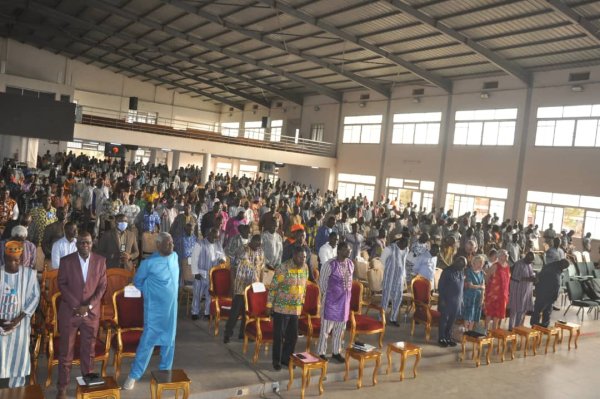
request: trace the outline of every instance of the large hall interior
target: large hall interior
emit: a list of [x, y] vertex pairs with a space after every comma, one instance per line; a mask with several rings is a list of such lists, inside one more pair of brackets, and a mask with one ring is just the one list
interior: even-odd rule
[[[594, 354], [600, 345], [600, 175], [596, 169], [600, 152], [600, 0], [0, 0], [0, 387], [0, 398], [84, 398], [92, 390], [125, 398], [174, 397], [169, 389], [180, 386], [186, 398], [279, 397], [395, 397], [400, 394], [456, 398], [530, 393], [545, 398], [598, 398], [594, 382]], [[164, 263], [172, 286], [151, 283]], [[86, 385], [96, 377], [104, 380], [98, 386]]]

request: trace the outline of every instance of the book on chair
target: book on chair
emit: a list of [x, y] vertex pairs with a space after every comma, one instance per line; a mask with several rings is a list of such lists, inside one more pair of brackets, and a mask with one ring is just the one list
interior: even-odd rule
[[83, 375], [83, 380], [87, 386], [95, 386], [104, 384], [104, 380], [102, 377], [95, 373], [91, 373], [84, 376]]

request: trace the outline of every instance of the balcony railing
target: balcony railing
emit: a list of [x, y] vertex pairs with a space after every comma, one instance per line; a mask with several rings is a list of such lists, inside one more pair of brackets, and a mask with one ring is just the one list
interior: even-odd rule
[[[234, 137], [222, 135], [219, 125], [171, 119], [160, 117], [156, 118], [156, 123], [128, 122], [132, 116], [127, 112], [84, 106], [77, 106], [76, 122], [82, 124], [157, 134], [240, 145], [284, 151], [330, 157], [335, 157], [336, 153], [335, 144], [281, 135], [280, 141], [269, 141], [269, 133], [265, 133], [266, 140], [262, 140], [240, 137]], [[238, 133], [244, 135], [244, 129], [240, 128]], [[247, 129], [253, 133], [257, 131], [257, 128]]]

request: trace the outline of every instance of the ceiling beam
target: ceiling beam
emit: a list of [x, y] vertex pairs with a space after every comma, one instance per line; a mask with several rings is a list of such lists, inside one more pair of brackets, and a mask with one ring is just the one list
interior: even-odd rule
[[[544, 0], [552, 9], [554, 11], [560, 14], [572, 23], [582, 29], [586, 35], [592, 39], [597, 43], [600, 43], [600, 29], [595, 24], [591, 22], [562, 1], [558, 0]], [[576, 4], [577, 6], [582, 4]]]
[[194, 44], [199, 47], [220, 53], [243, 62], [269, 71], [280, 76], [294, 81], [319, 93], [327, 96], [339, 102], [342, 100], [342, 94], [339, 92], [305, 78], [301, 77], [277, 67], [261, 62], [246, 56], [241, 55], [235, 51], [227, 49], [213, 43], [187, 33], [182, 32], [173, 28], [154, 21], [147, 18], [141, 17], [132, 12], [117, 7], [98, 0], [80, 0], [90, 6], [136, 22], [158, 31], [165, 33], [171, 36]]
[[[45, 25], [40, 28], [47, 29], [54, 34], [63, 36], [73, 42], [77, 42], [86, 45], [91, 49], [96, 48], [111, 54], [117, 55], [125, 59], [129, 59], [137, 62], [140, 64], [151, 66], [157, 70], [161, 70], [180, 77], [179, 79], [171, 80], [175, 82], [186, 79], [192, 80], [198, 83], [217, 88], [225, 92], [233, 94], [268, 108], [270, 107], [270, 101], [250, 95], [239, 90], [228, 87], [205, 78], [197, 77], [195, 74], [187, 73], [179, 69], [157, 63], [142, 56], [129, 54], [125, 51], [110, 46], [106, 44], [102, 44], [83, 38], [59, 28], [51, 25]], [[0, 14], [1, 17], [7, 22], [28, 27], [39, 31], [40, 27], [30, 23], [24, 23]], [[208, 97], [221, 102], [224, 98], [212, 93], [206, 93], [213, 95]]]
[[[170, 81], [161, 77], [152, 75], [144, 71], [139, 70], [134, 67], [126, 67], [119, 65], [117, 66], [113, 66], [121, 70], [129, 72], [137, 76], [142, 76], [148, 79], [159, 82], [163, 84], [179, 88], [186, 91], [193, 92], [204, 97], [208, 97], [225, 104], [240, 110], [244, 110], [244, 105], [203, 91], [189, 86]], [[24, 36], [31, 38], [31, 40], [23, 40], [45, 48], [52, 49], [72, 56], [76, 55], [74, 53], [55, 45], [40, 37], [32, 33], [30, 33]], [[89, 55], [85, 55], [84, 57], [92, 61], [107, 65], [107, 62], [101, 58]], [[24, 35], [14, 35], [17, 37], [21, 37]]]
[[249, 30], [238, 24], [225, 20], [218, 16], [205, 11], [201, 8], [185, 2], [181, 0], [160, 0], [161, 2], [171, 5], [189, 13], [196, 15], [211, 22], [238, 33], [261, 42], [267, 45], [281, 50], [294, 55], [330, 70], [386, 97], [390, 97], [390, 89], [379, 84], [368, 78], [363, 77], [344, 69], [343, 64], [341, 66], [324, 60], [323, 58], [308, 54], [297, 48], [289, 45], [284, 42], [270, 38], [265, 34], [253, 30]]
[[306, 23], [321, 29], [324, 31], [337, 36], [344, 40], [355, 44], [378, 55], [411, 72], [420, 78], [444, 90], [449, 93], [452, 91], [452, 82], [448, 79], [430, 72], [410, 62], [405, 60], [386, 50], [357, 37], [356, 36], [308, 14], [282, 2], [277, 0], [258, 0], [262, 3], [269, 5], [273, 8], [298, 19]]
[[433, 18], [409, 5], [403, 1], [397, 0], [379, 0], [387, 3], [406, 14], [411, 16], [424, 24], [447, 36], [451, 37], [485, 58], [490, 62], [503, 70], [507, 73], [519, 79], [528, 86], [531, 85], [532, 78], [532, 74], [517, 64], [508, 60], [476, 42], [472, 39], [443, 23], [438, 20]]
[[150, 51], [162, 56], [166, 55], [174, 58], [197, 66], [200, 68], [227, 76], [240, 81], [244, 82], [297, 104], [302, 105], [303, 101], [302, 97], [277, 88], [272, 85], [261, 82], [229, 68], [223, 68], [211, 63], [211, 64], [201, 61], [193, 56], [188, 56], [178, 52], [173, 51], [169, 48], [163, 45], [157, 45], [146, 39], [139, 39], [129, 34], [119, 31], [114, 28], [109, 28], [107, 24], [99, 25], [93, 22], [72, 16], [58, 11], [34, 0], [29, 0], [28, 2], [22, 1], [23, 6], [28, 6], [28, 10], [33, 12], [42, 13], [49, 18], [58, 20], [78, 27], [89, 31], [90, 29], [108, 36], [116, 37], [129, 43], [135, 44], [141, 47], [145, 52]]

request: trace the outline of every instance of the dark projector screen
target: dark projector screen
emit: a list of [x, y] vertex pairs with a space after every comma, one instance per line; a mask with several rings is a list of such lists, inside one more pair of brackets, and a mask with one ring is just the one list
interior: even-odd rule
[[3, 93], [0, 93], [0, 135], [9, 135], [54, 140], [70, 141], [73, 140], [75, 115], [75, 104]]

